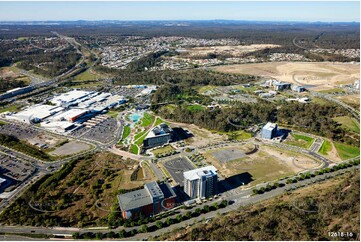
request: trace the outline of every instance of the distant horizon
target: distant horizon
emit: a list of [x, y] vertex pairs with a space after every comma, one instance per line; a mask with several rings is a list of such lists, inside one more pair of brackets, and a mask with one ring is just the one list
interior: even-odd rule
[[91, 20], [82, 19], [72, 20], [54, 20], [48, 19], [50, 20], [0, 20], [0, 22], [7, 22], [11, 23], [22, 22], [107, 22], [105, 21], [112, 22], [110, 21], [119, 22], [202, 22], [219, 21], [250, 22], [259, 22], [282, 23], [360, 23], [360, 21], [315, 21], [295, 20], [259, 20], [255, 19], [255, 20], [232, 19], [206, 19], [202, 20], [192, 19], [177, 19], [179, 20], [173, 19], [149, 19], [141, 20], [143, 19], [135, 20], [119, 20], [113, 19]]
[[0, 6], [1, 12], [0, 21], [5, 22], [46, 21], [205, 21], [218, 20], [241, 21], [287, 22], [360, 22], [360, 5], [359, 1], [321, 1], [317, 2], [307, 1], [302, 2], [298, 1], [231, 1], [227, 2], [209, 1], [188, 2], [164, 1], [135, 1], [131, 2], [127, 1], [108, 1], [103, 2], [89, 1], [72, 2], [68, 1], [59, 2], [59, 1], [50, 2], [44, 1], [8, 2], [0, 1]]

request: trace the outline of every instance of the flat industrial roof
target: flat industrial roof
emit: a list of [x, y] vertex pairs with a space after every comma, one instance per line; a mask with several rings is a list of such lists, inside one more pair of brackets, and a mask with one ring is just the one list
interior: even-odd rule
[[71, 102], [75, 100], [79, 99], [85, 96], [92, 94], [93, 92], [77, 90], [74, 90], [67, 92], [54, 97], [51, 101], [54, 103], [64, 102], [66, 103]]
[[217, 170], [214, 166], [207, 166], [205, 167], [204, 167], [188, 171], [184, 172], [183, 171], [184, 178], [188, 180], [192, 180], [199, 179], [201, 175], [207, 175], [207, 172], [211, 172], [208, 174], [216, 174]]
[[66, 119], [70, 119], [70, 118], [78, 116], [83, 114], [87, 112], [89, 110], [83, 109], [72, 109], [65, 111], [66, 112], [61, 113], [55, 117], [53, 118], [56, 119], [62, 118]]
[[161, 198], [161, 199], [165, 198], [176, 197], [175, 193], [168, 183], [163, 182], [159, 184], [156, 182], [151, 182], [145, 184], [143, 189], [141, 189], [123, 194], [117, 196], [119, 205], [122, 211], [128, 211], [137, 208], [145, 206], [153, 203], [152, 197]]
[[56, 121], [52, 122], [42, 122], [41, 125], [42, 127], [49, 128], [53, 128], [66, 129], [74, 125], [74, 123], [67, 121]]
[[262, 128], [264, 129], [271, 130], [275, 128], [276, 128], [277, 124], [269, 122]]
[[157, 182], [152, 182], [148, 183], [144, 185], [145, 189], [147, 189], [149, 193], [150, 193], [152, 197], [155, 197], [164, 196], [163, 192], [162, 191], [158, 185]]
[[36, 118], [43, 119], [56, 113], [57, 112], [61, 111], [59, 108], [58, 110], [56, 106], [46, 105], [33, 105], [35, 106], [28, 107], [26, 110], [22, 111], [19, 112], [13, 115], [15, 117], [22, 117], [30, 119]]
[[149, 193], [144, 188], [142, 189], [123, 194], [117, 196], [119, 205], [122, 211], [126, 211], [130, 210], [147, 205], [152, 204], [153, 202]]

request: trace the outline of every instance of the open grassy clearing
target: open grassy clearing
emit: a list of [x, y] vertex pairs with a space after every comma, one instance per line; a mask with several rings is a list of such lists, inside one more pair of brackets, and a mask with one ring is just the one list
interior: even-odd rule
[[343, 116], [339, 117], [336, 117], [332, 119], [334, 120], [340, 124], [341, 124], [342, 127], [346, 129], [356, 133], [359, 134], [360, 132], [360, 125], [358, 121], [354, 118], [347, 116]]
[[10, 105], [6, 107], [0, 107], [0, 113], [5, 112], [16, 112], [20, 111], [22, 107], [24, 107], [23, 105], [17, 104], [14, 104]]
[[335, 147], [338, 153], [342, 160], [344, 160], [359, 156], [360, 154], [360, 148], [352, 146], [349, 145], [336, 142], [334, 142]]
[[225, 132], [216, 132], [222, 135], [227, 135], [229, 139], [238, 140], [243, 140], [248, 139], [252, 137], [252, 134], [242, 130], [237, 130], [239, 131]]
[[153, 124], [153, 123], [155, 119], [156, 118], [152, 115], [148, 113], [144, 113], [144, 115], [141, 119], [141, 125], [142, 127], [146, 127]]
[[309, 149], [312, 144], [314, 140], [315, 139], [307, 136], [292, 133], [290, 138], [289, 136], [285, 142], [285, 143], [290, 145], [297, 146], [299, 147]]
[[324, 105], [328, 103], [329, 102], [324, 99], [316, 97], [312, 97], [311, 101], [320, 105]]
[[158, 155], [170, 152], [175, 150], [172, 146], [168, 145], [165, 146], [160, 148], [155, 149], [151, 151], [154, 155]]
[[1, 120], [0, 121], [0, 125], [4, 125], [9, 123]]
[[102, 82], [83, 81], [73, 81], [71, 86], [73, 88], [87, 88], [98, 87], [102, 85], [103, 85]]
[[139, 153], [139, 149], [137, 145], [133, 144], [130, 146], [130, 152], [134, 154], [138, 154]]
[[155, 120], [154, 126], [156, 126], [162, 123], [164, 123], [168, 125], [171, 123], [165, 121], [162, 119], [158, 117], [157, 116], [156, 122]]
[[321, 147], [318, 152], [324, 155], [328, 155], [328, 154], [332, 149], [332, 145], [330, 141], [326, 140], [325, 139]]
[[198, 89], [198, 91], [201, 95], [202, 94], [205, 92], [212, 90], [216, 88], [216, 86], [210, 85], [206, 85], [208, 86], [203, 86]]
[[197, 112], [205, 110], [205, 107], [201, 105], [193, 104], [195, 105], [190, 105], [187, 107], [187, 111], [188, 110], [192, 112]]
[[131, 133], [131, 129], [129, 125], [126, 125], [124, 128], [122, 135], [122, 140], [126, 139], [130, 134]]
[[117, 111], [110, 110], [105, 114], [113, 118], [116, 118], [118, 116], [119, 112]]
[[74, 80], [79, 81], [91, 80], [95, 80], [99, 78], [99, 75], [96, 75], [89, 72], [89, 70], [87, 70], [74, 77]]
[[137, 140], [141, 139], [142, 136], [146, 136], [145, 135], [147, 132], [147, 130], [146, 130], [136, 133], [134, 137], [134, 141], [139, 141]]

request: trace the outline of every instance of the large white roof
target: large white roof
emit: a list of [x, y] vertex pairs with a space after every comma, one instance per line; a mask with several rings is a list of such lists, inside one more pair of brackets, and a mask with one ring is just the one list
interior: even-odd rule
[[194, 180], [198, 179], [202, 176], [204, 175], [208, 175], [209, 174], [208, 172], [212, 173], [210, 174], [214, 174], [218, 171], [217, 170], [214, 166], [208, 166], [204, 167], [188, 171], [184, 172], [183, 175], [185, 179], [190, 180]]
[[58, 108], [60, 107], [48, 105], [33, 105], [35, 106], [28, 107], [26, 110], [18, 112], [12, 116], [21, 118], [20, 117], [24, 119], [28, 119], [28, 120], [36, 118], [43, 119], [52, 115], [62, 110]]
[[89, 95], [93, 92], [78, 90], [74, 90], [66, 93], [61, 94], [55, 97], [51, 100], [52, 102], [57, 104], [64, 103], [68, 103], [81, 98], [85, 96]]
[[263, 127], [263, 129], [272, 130], [275, 128], [276, 128], [277, 124], [269, 122]]

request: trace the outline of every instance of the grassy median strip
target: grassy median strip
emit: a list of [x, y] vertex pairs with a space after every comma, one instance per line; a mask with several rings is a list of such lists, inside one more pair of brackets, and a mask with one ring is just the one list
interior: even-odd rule
[[324, 140], [324, 141], [320, 149], [319, 148], [319, 153], [321, 153], [323, 155], [328, 155], [328, 151], [329, 153], [332, 149], [332, 145], [330, 141], [326, 140]]

